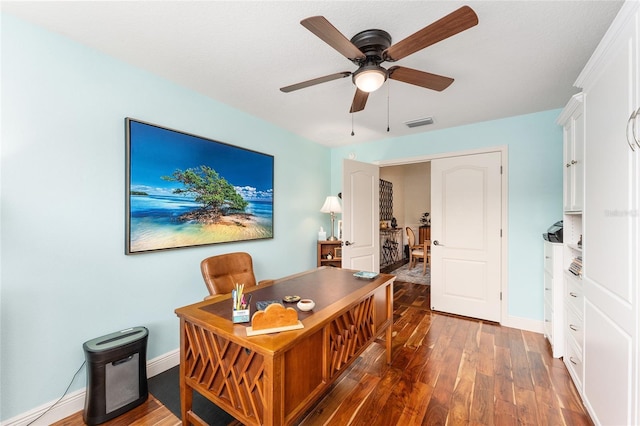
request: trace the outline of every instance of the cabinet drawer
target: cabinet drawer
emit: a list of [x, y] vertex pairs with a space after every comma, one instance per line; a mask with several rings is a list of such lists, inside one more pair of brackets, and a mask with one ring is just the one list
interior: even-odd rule
[[567, 304], [573, 308], [578, 315], [582, 318], [584, 309], [584, 300], [583, 295], [582, 282], [578, 278], [573, 277], [571, 273], [567, 272], [565, 275], [565, 293], [566, 291], [565, 297]]
[[583, 368], [582, 355], [580, 351], [571, 343], [571, 339], [568, 339], [565, 351], [564, 361], [567, 368], [576, 381], [575, 385], [579, 389], [581, 388], [583, 379]]
[[583, 346], [583, 337], [584, 333], [583, 326], [583, 321], [582, 317], [578, 316], [574, 309], [569, 308], [566, 312], [566, 333], [574, 339], [578, 349], [581, 351]]
[[551, 305], [545, 302], [544, 307], [544, 332], [550, 343], [553, 345], [553, 311]]
[[550, 273], [549, 274], [546, 270], [544, 273], [544, 299], [545, 303], [553, 304], [553, 278]]
[[544, 244], [544, 267], [545, 271], [552, 275], [553, 275], [554, 269], [554, 258], [553, 247], [555, 247], [551, 244]]

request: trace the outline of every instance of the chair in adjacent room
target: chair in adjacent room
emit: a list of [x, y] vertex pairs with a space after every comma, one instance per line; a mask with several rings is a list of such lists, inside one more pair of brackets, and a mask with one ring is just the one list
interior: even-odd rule
[[208, 257], [201, 262], [201, 270], [203, 278], [211, 296], [231, 293], [236, 284], [244, 284], [245, 289], [261, 284], [272, 282], [274, 280], [262, 280], [257, 283], [254, 273], [252, 259], [251, 255], [245, 252], [236, 252]]
[[415, 233], [413, 231], [410, 227], [406, 227], [406, 231], [408, 239], [409, 251], [410, 259], [410, 263], [409, 267], [412, 268], [417, 265], [418, 262], [421, 258], [423, 261], [423, 275], [427, 274], [426, 273], [426, 267], [430, 260], [430, 254], [429, 250], [430, 246], [430, 240], [426, 240], [421, 244], [416, 243]]

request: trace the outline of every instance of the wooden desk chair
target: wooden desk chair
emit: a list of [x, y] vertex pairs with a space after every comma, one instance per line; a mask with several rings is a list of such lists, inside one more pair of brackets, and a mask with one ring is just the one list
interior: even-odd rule
[[201, 261], [201, 270], [203, 278], [211, 296], [231, 293], [236, 284], [244, 284], [245, 289], [261, 284], [274, 281], [272, 280], [263, 280], [257, 283], [255, 278], [251, 256], [247, 253], [243, 252], [236, 252], [209, 257]]
[[429, 262], [430, 264], [430, 254], [429, 250], [430, 246], [430, 240], [426, 240], [421, 244], [417, 244], [414, 232], [410, 227], [406, 227], [406, 229], [409, 245], [410, 263], [409, 267], [412, 269], [418, 262], [421, 258], [423, 261], [423, 275], [427, 274], [426, 273], [426, 267]]

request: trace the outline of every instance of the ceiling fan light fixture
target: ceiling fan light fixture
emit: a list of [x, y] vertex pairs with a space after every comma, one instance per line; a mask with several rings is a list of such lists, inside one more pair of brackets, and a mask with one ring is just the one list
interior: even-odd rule
[[353, 74], [353, 81], [359, 90], [366, 92], [373, 92], [379, 89], [383, 85], [387, 78], [387, 70], [377, 65], [367, 65], [362, 67]]

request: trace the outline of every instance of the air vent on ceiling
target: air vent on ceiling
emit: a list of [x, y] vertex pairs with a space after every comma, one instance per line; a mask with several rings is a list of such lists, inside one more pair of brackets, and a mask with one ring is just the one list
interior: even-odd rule
[[404, 124], [408, 127], [411, 128], [427, 125], [433, 124], [434, 122], [433, 117], [426, 117], [419, 119], [405, 122]]

